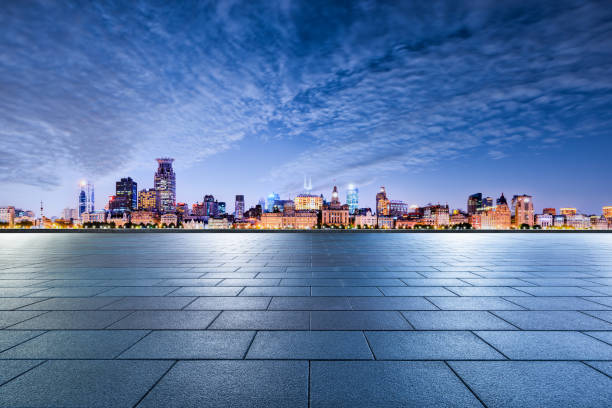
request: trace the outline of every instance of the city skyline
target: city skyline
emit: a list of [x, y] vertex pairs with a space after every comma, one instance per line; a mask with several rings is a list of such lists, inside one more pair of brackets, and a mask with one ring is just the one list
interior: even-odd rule
[[565, 205], [593, 214], [612, 201], [612, 191], [605, 184], [605, 175], [610, 172], [612, 81], [611, 8], [598, 1], [539, 2], [535, 4], [484, 2], [476, 4], [352, 2], [350, 6], [332, 2], [295, 2], [282, 5], [218, 2], [185, 3], [181, 6], [102, 1], [95, 6], [6, 2], [0, 17], [6, 35], [0, 41], [0, 134], [4, 143], [0, 149], [0, 204], [36, 209], [41, 199], [50, 213], [59, 214], [84, 178], [97, 185], [96, 197], [109, 197], [118, 176], [129, 176], [149, 189], [151, 157], [174, 156], [179, 180], [175, 191], [182, 201], [194, 202], [209, 192], [229, 203], [237, 193], [245, 196], [247, 208], [272, 190], [284, 196], [299, 193], [304, 175], [313, 178], [313, 191], [327, 191], [327, 186], [355, 184], [369, 208], [380, 185], [413, 205], [439, 202], [463, 209], [466, 195], [479, 190], [488, 195], [529, 191], [537, 197], [536, 206]]

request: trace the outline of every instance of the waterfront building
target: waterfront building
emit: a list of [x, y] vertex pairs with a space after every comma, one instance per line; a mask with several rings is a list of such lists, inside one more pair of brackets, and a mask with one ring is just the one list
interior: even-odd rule
[[537, 214], [535, 217], [535, 224], [540, 226], [540, 227], [544, 229], [553, 227], [554, 225], [554, 215], [549, 213], [544, 213], [542, 214]]
[[155, 189], [151, 188], [152, 189], [145, 189], [141, 190], [138, 194], [138, 209], [141, 210], [151, 211], [156, 210], [157, 202], [157, 193]]
[[204, 222], [194, 219], [188, 219], [184, 221], [182, 225], [183, 229], [204, 229], [205, 225]]
[[395, 225], [395, 220], [393, 217], [387, 216], [378, 216], [377, 219], [377, 225], [379, 229], [394, 229]]
[[450, 222], [449, 209], [448, 205], [443, 205], [445, 206], [439, 204], [435, 205], [429, 205], [423, 208], [423, 218], [422, 220], [424, 224], [431, 225], [436, 226], [434, 227], [448, 226]]
[[0, 207], [0, 223], [5, 224], [9, 227], [13, 227], [15, 223], [15, 207], [11, 206], [6, 206], [4, 207]]
[[300, 194], [294, 198], [294, 202], [296, 211], [320, 211], [323, 206], [323, 197], [321, 196], [310, 194]]
[[605, 218], [610, 219], [612, 218], [612, 206], [604, 206], [602, 209], [602, 213]]
[[281, 229], [283, 226], [283, 214], [279, 212], [266, 212], [261, 215], [261, 224], [262, 228], [267, 229]]
[[554, 216], [556, 215], [556, 209], [554, 208], [544, 208], [542, 212], [544, 214], [548, 214]]
[[226, 213], [226, 202], [219, 201], [218, 204], [218, 215], [225, 215]]
[[468, 215], [457, 210], [455, 210], [449, 217], [449, 224], [452, 225], [462, 224], [469, 223], [469, 219]]
[[244, 195], [236, 195], [235, 198], [235, 206], [234, 215], [236, 220], [243, 220], [245, 208]]
[[608, 228], [608, 221], [607, 217], [594, 215], [590, 217], [591, 225], [591, 229], [596, 230], [607, 230]]
[[475, 213], [477, 214], [473, 214], [469, 215], [468, 219], [473, 229], [482, 229], [482, 217], [480, 213]]
[[574, 229], [587, 229], [591, 227], [591, 222], [590, 218], [582, 214], [577, 214], [573, 215], [566, 215], [566, 227]]
[[359, 191], [357, 187], [356, 188], [353, 184], [349, 184], [347, 191], [346, 200], [346, 202], [349, 207], [349, 213], [350, 215], [354, 215], [358, 208], [358, 202], [359, 204], [358, 195]]
[[560, 214], [563, 215], [569, 216], [576, 215], [577, 213], [577, 209], [575, 208], [560, 208]]
[[73, 208], [64, 208], [62, 212], [62, 218], [66, 220], [75, 220], [79, 218], [78, 214], [78, 210]]
[[94, 192], [94, 188], [93, 184], [83, 180], [80, 184], [80, 190], [78, 199], [78, 203], [79, 217], [81, 217], [83, 213], [87, 212], [89, 213], [94, 212], [95, 208]]
[[316, 211], [295, 211], [293, 215], [290, 220], [285, 220], [283, 225], [288, 225], [288, 222], [291, 222], [291, 227], [297, 229], [312, 229], [316, 227], [318, 223], [318, 216]]
[[376, 195], [376, 214], [379, 216], [389, 216], [389, 201], [387, 197], [385, 187], [381, 185], [380, 191]]
[[126, 204], [123, 210], [126, 211], [136, 210], [138, 207], [138, 201], [137, 184], [131, 177], [122, 178], [116, 182], [116, 197], [120, 197]]
[[506, 199], [503, 194], [497, 199], [497, 203], [495, 207], [487, 206], [480, 211], [480, 229], [489, 229], [493, 230], [502, 229], [511, 229], [511, 213]]
[[483, 198], [481, 209], [482, 208], [490, 208], [494, 207], [494, 200], [491, 196]]
[[154, 176], [154, 188], [157, 192], [156, 197], [156, 208], [159, 213], [170, 213], [175, 211], [176, 203], [176, 176], [172, 166], [174, 159], [170, 158], [157, 158], [158, 168]]
[[151, 224], [155, 225], [159, 224], [160, 219], [158, 213], [154, 211], [140, 210], [131, 212], [131, 220], [132, 224], [137, 225], [145, 225]]
[[178, 217], [178, 220], [181, 221], [184, 217], [189, 215], [189, 208], [187, 204], [185, 203], [177, 203], [176, 206], [176, 213]]
[[92, 222], [105, 223], [107, 215], [106, 211], [94, 211], [92, 212], [86, 212], [82, 214], [81, 215], [83, 223]]
[[477, 212], [482, 206], [483, 202], [483, 198], [482, 193], [475, 193], [477, 194], [473, 194], [468, 197], [467, 206], [467, 211], [468, 215], [472, 215], [477, 213]]
[[372, 228], [377, 225], [377, 218], [375, 214], [373, 214], [370, 208], [367, 208], [358, 210], [354, 216], [354, 226], [362, 228]]
[[227, 218], [210, 218], [207, 225], [207, 229], [229, 229], [231, 228], [231, 224]]
[[205, 195], [204, 198], [204, 215], [210, 217], [216, 217], [218, 214], [218, 202], [216, 201], [215, 200], [213, 195]]
[[515, 217], [514, 215], [514, 223], [517, 228], [521, 228], [521, 225], [526, 224], [531, 228], [534, 224], [534, 209], [532, 197], [528, 195], [515, 195], [512, 200], [512, 205], [514, 208]]
[[176, 214], [168, 213], [160, 215], [160, 224], [162, 225], [178, 227], [178, 218]]
[[349, 226], [349, 206], [346, 204], [342, 205], [340, 202], [337, 188], [335, 185], [332, 192], [332, 198], [329, 204], [323, 206], [322, 213], [322, 225], [345, 226]]
[[390, 200], [388, 205], [389, 207], [389, 215], [395, 217], [400, 217], [408, 213], [409, 212], [408, 205], [408, 204], [402, 201], [396, 200]]
[[559, 214], [554, 216], [553, 217], [553, 226], [557, 228], [562, 228], [566, 226], [566, 220], [567, 216], [563, 214]]

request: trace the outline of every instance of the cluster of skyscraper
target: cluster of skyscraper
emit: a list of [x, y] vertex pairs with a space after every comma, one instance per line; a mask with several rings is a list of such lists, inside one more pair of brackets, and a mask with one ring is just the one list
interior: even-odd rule
[[[95, 210], [94, 185], [84, 180], [80, 185], [77, 209], [66, 208], [61, 219], [49, 219], [42, 217], [41, 226], [70, 227], [105, 225], [113, 227], [150, 227], [155, 226], [193, 228], [259, 228], [268, 229], [291, 228], [382, 228], [386, 229], [435, 228], [471, 228], [480, 229], [543, 228], [612, 229], [612, 206], [603, 208], [603, 216], [579, 214], [575, 208], [562, 208], [558, 215], [555, 208], [545, 208], [541, 214], [535, 214], [533, 200], [529, 195], [515, 195], [509, 204], [503, 193], [498, 199], [478, 193], [468, 196], [467, 211], [450, 210], [448, 205], [430, 204], [420, 207], [389, 198], [385, 187], [381, 187], [375, 196], [376, 209], [359, 207], [359, 189], [351, 183], [347, 188], [345, 205], [341, 202], [338, 188], [334, 185], [329, 203], [322, 194], [312, 194], [312, 181], [305, 179], [303, 192], [292, 199], [282, 199], [278, 193], [272, 193], [247, 210], [244, 195], [235, 195], [234, 212], [228, 215], [225, 202], [216, 200], [212, 194], [204, 195], [203, 201], [192, 204], [191, 209], [186, 203], [176, 202], [176, 175], [173, 171], [173, 158], [157, 158], [158, 166], [153, 178], [153, 188], [138, 190], [137, 183], [129, 176], [116, 181], [115, 192], [103, 209]], [[32, 212], [26, 212], [10, 207], [1, 207], [0, 212], [0, 225], [32, 225], [36, 220]]]

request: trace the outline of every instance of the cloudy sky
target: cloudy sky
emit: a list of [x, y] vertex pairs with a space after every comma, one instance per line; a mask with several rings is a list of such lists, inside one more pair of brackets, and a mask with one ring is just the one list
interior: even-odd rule
[[312, 177], [314, 190], [329, 196], [334, 183], [344, 195], [348, 182], [359, 185], [361, 205], [372, 206], [377, 189], [384, 184], [391, 198], [418, 204], [438, 202], [465, 209], [466, 196], [477, 191], [489, 195], [533, 194], [536, 208], [574, 206], [587, 213], [601, 213], [601, 205], [612, 204], [612, 8], [609, 1], [349, 1], [345, 2], [319, 1], [107, 1], [89, 2], [4, 0], [0, 6], [0, 204], [36, 209], [44, 199], [49, 214], [58, 214], [66, 206], [75, 207], [79, 181], [85, 177], [95, 184], [98, 209], [114, 191], [114, 180], [131, 175], [142, 189], [152, 187], [156, 156], [174, 156], [179, 201], [200, 202], [205, 193], [233, 203], [234, 194], [245, 194], [248, 206], [272, 191], [290, 198], [301, 191], [304, 175]]

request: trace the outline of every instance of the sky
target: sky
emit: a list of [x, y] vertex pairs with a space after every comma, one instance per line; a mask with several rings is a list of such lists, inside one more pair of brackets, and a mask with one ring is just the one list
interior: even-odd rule
[[0, 204], [36, 210], [43, 199], [46, 214], [59, 215], [64, 207], [76, 207], [79, 181], [87, 179], [95, 185], [97, 209], [103, 207], [118, 178], [130, 176], [138, 182], [138, 189], [152, 187], [157, 157], [174, 157], [177, 177], [177, 201], [192, 203], [212, 193], [232, 210], [235, 194], [244, 194], [248, 207], [273, 191], [288, 199], [303, 191], [304, 176], [312, 177], [313, 191], [329, 197], [336, 183], [343, 198], [350, 182], [359, 187], [361, 207], [373, 207], [377, 190], [385, 185], [389, 198], [410, 204], [447, 203], [453, 208], [465, 208], [468, 195], [479, 191], [488, 196], [531, 194], [536, 207], [576, 207], [584, 213], [601, 213], [602, 205], [612, 205], [610, 181], [612, 142], [612, 7], [609, 1], [344, 1], [96, 1], [92, 2], [3, 0], [0, 9]]

